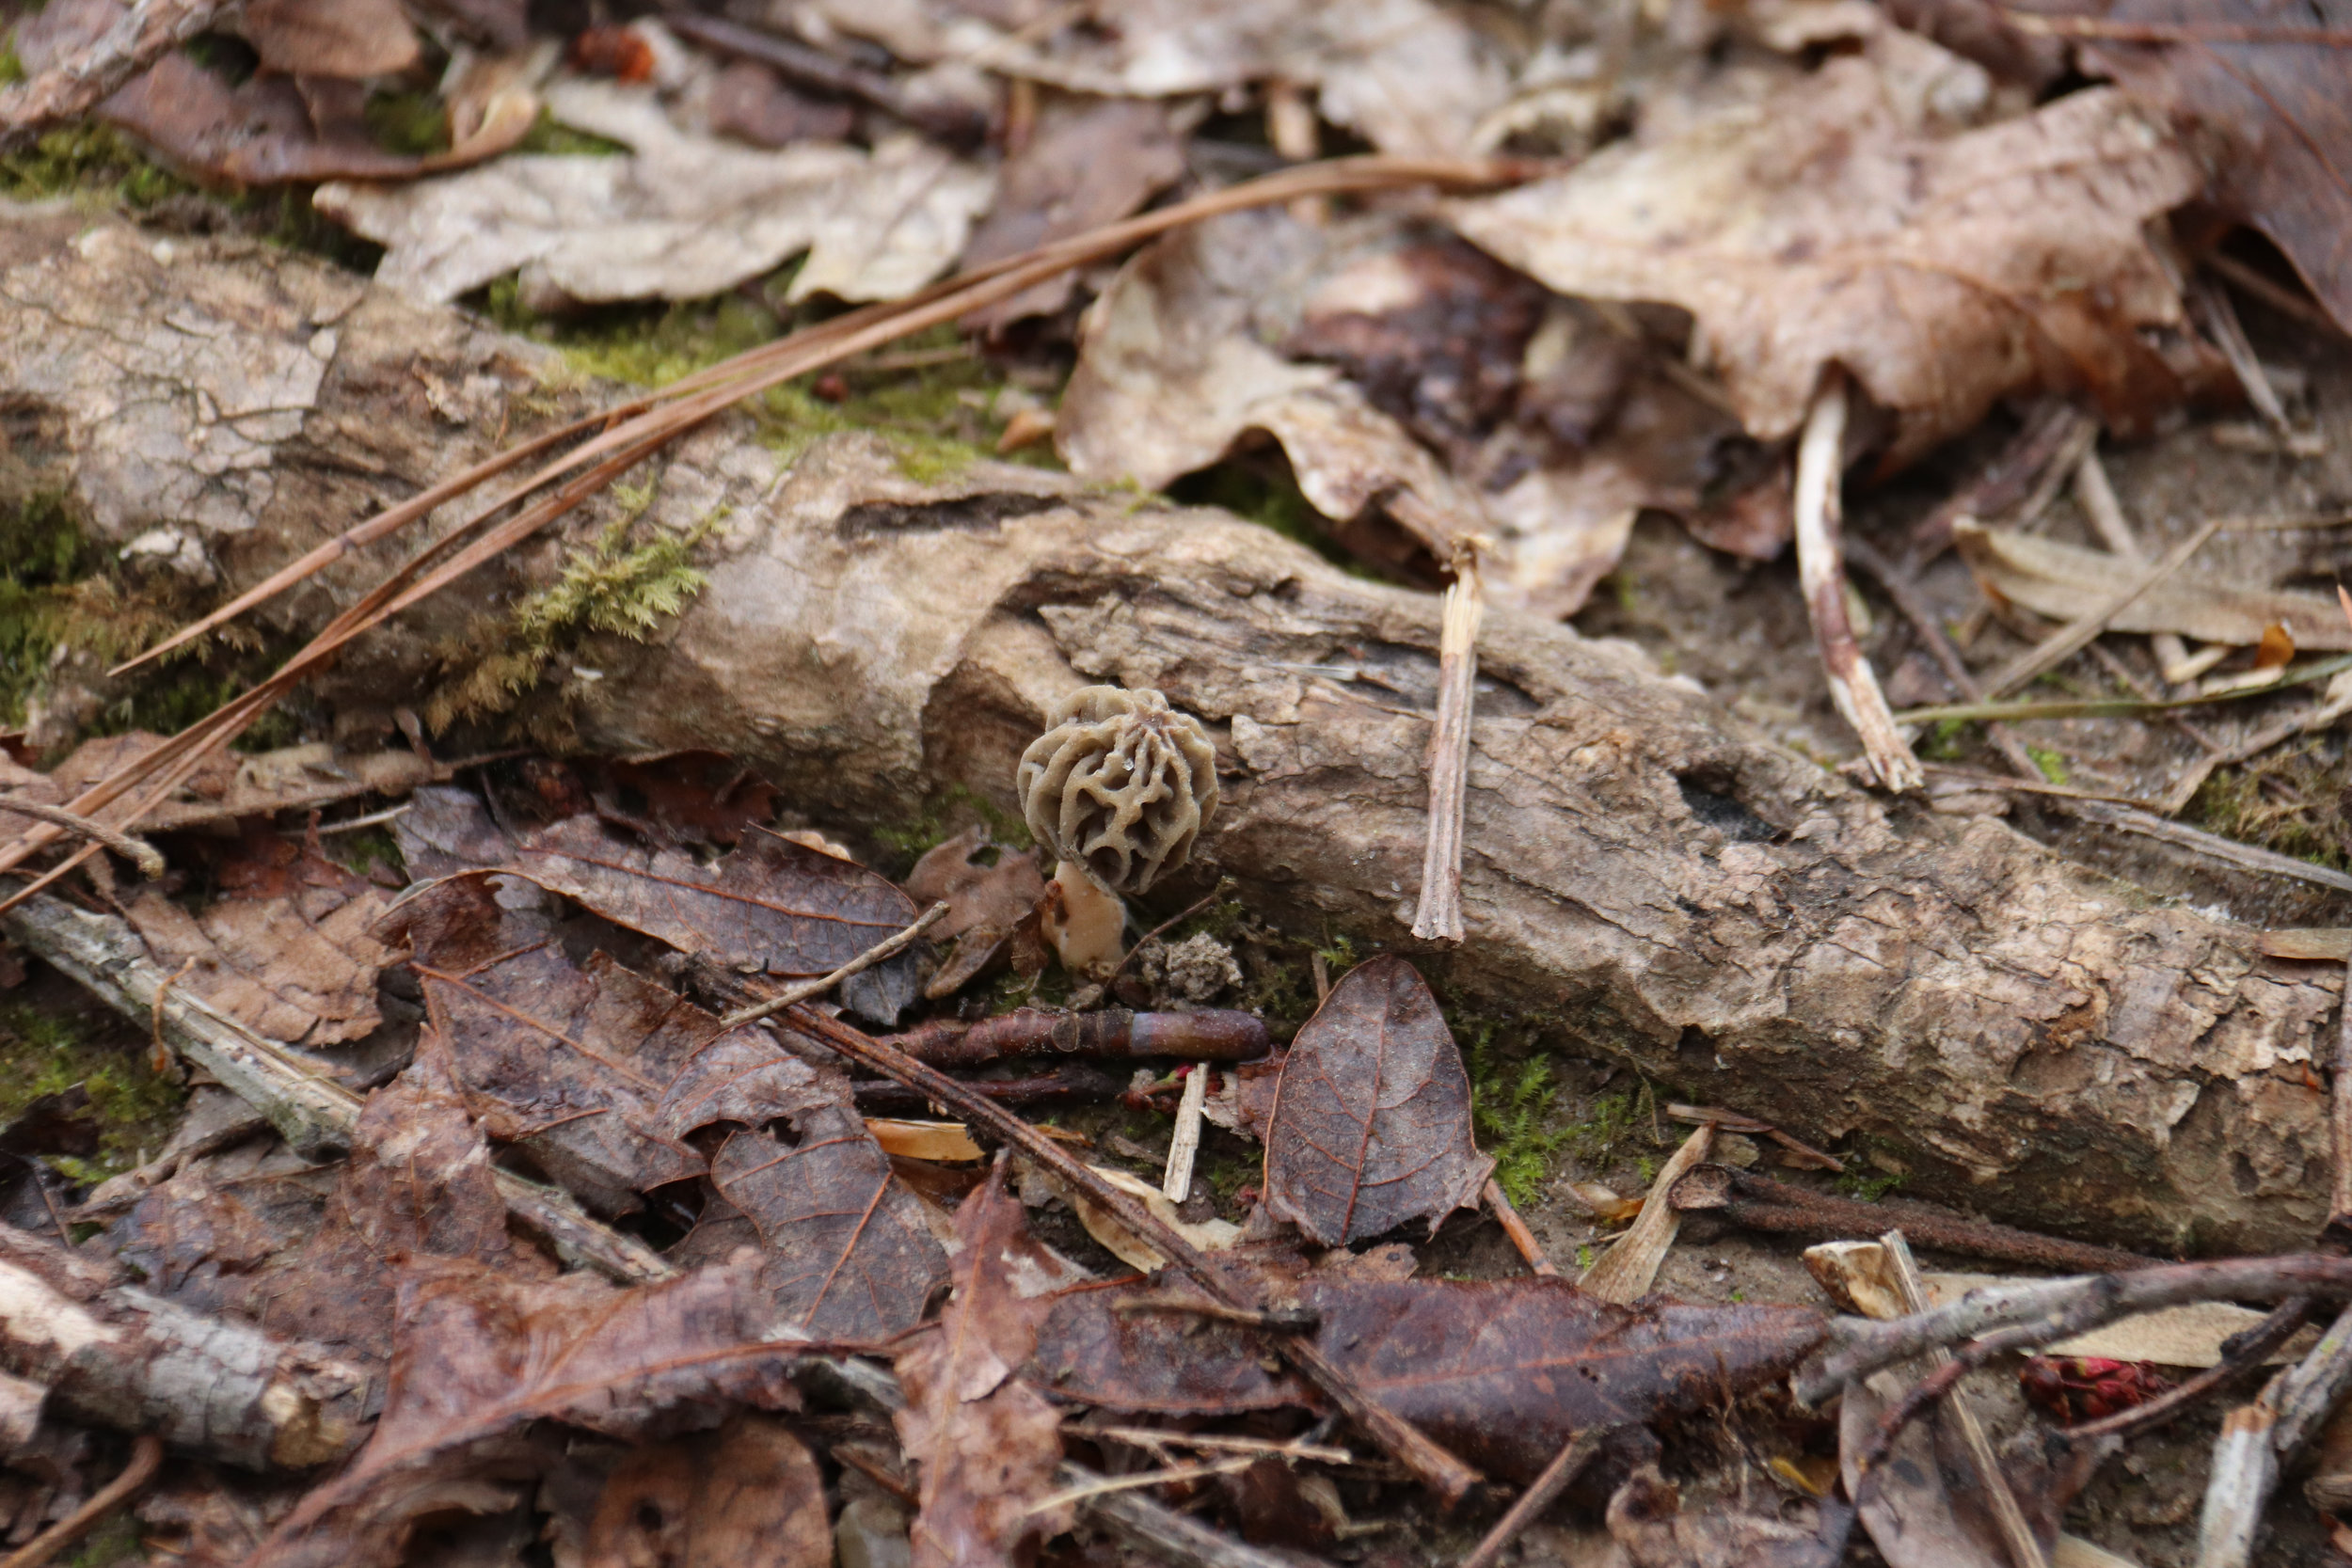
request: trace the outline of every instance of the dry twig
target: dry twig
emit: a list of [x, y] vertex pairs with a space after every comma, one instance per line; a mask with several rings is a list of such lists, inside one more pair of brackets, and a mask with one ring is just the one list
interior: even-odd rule
[[1414, 937], [1458, 942], [1464, 936], [1461, 904], [1461, 855], [1477, 660], [1476, 641], [1485, 606], [1475, 549], [1463, 550], [1455, 563], [1454, 581], [1444, 594], [1441, 622], [1438, 702], [1427, 760], [1430, 792], [1421, 890], [1412, 927]]
[[1843, 444], [1849, 404], [1842, 372], [1830, 372], [1816, 393], [1799, 442], [1795, 484], [1795, 536], [1801, 585], [1821, 662], [1836, 706], [1861, 741], [1874, 775], [1883, 787], [1899, 792], [1922, 786], [1925, 778], [1896, 725], [1873, 671], [1856, 641], [1848, 610], [1840, 535]]
[[1613, 1429], [1597, 1428], [1577, 1433], [1461, 1563], [1461, 1568], [1493, 1568], [1508, 1546], [1574, 1481], [1598, 1454]]

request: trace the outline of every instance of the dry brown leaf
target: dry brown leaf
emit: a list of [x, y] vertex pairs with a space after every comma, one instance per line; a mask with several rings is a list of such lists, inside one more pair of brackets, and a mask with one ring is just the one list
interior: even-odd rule
[[[2150, 589], [2113, 615], [2108, 623], [2115, 631], [2180, 634], [2210, 642], [2245, 646], [2260, 645], [2268, 627], [2278, 625], [2293, 649], [2352, 650], [2352, 626], [2333, 598], [2229, 580], [2198, 569], [2178, 573]], [[2036, 536], [1964, 523], [1954, 530], [1954, 545], [1985, 592], [2057, 621], [2071, 620], [2139, 582], [2147, 574], [2147, 562]]]
[[[2201, 357], [2175, 369], [2148, 339], [2180, 328], [2181, 302], [2141, 226], [2196, 194], [2197, 171], [2161, 127], [2117, 91], [2079, 91], [2016, 119], [1941, 135], [1908, 61], [1877, 47], [1869, 55], [1840, 57], [1767, 99], [1706, 115], [1675, 135], [1612, 148], [1567, 173], [1493, 198], [1452, 203], [1452, 219], [1464, 235], [1564, 293], [1677, 305], [1695, 315], [1699, 356], [1721, 375], [1752, 436], [1778, 440], [1800, 425], [1824, 365], [1841, 363], [1899, 423], [1890, 460], [1899, 461], [1974, 426], [1998, 396], [2041, 388], [2090, 394], [2115, 425], [2138, 428], [2180, 400]], [[1900, 34], [1905, 54], [1933, 47]]]
[[1006, 1190], [1007, 1163], [1001, 1157], [989, 1179], [956, 1212], [956, 1232], [962, 1243], [953, 1265], [954, 1293], [936, 1328], [897, 1357], [896, 1366], [909, 1403], [895, 1418], [908, 1454], [921, 1465], [920, 1510], [912, 1533], [914, 1568], [985, 1568], [1022, 1560], [1029, 1544], [1070, 1528], [1069, 1507], [1031, 1511], [1051, 1488], [1061, 1455], [1058, 1411], [1016, 1371], [1031, 1355], [1046, 1298], [1025, 1298], [1016, 1288], [1016, 1268], [1033, 1248], [1021, 1202]]
[[932, 930], [934, 937], [956, 944], [924, 989], [927, 996], [935, 999], [950, 994], [1002, 958], [1013, 931], [1033, 914], [1046, 889], [1033, 851], [1000, 850], [994, 866], [984, 865], [976, 858], [991, 846], [986, 827], [976, 826], [927, 851], [905, 879], [905, 890], [922, 906], [946, 901], [950, 911]]
[[1349, 971], [1296, 1037], [1285, 1061], [1265, 1141], [1265, 1204], [1271, 1217], [1291, 1221], [1324, 1246], [1346, 1245], [1426, 1217], [1430, 1232], [1455, 1208], [1474, 1206], [1494, 1162], [1478, 1151], [1472, 1135], [1470, 1085], [1458, 1050], [1427, 986], [1408, 961], [1390, 954]]
[[281, 1254], [253, 1280], [244, 1304], [262, 1327], [279, 1335], [340, 1346], [379, 1368], [392, 1352], [395, 1291], [416, 1259], [456, 1259], [522, 1280], [544, 1278], [553, 1268], [540, 1254], [512, 1239], [482, 1135], [466, 1113], [444, 1046], [429, 1032], [420, 1039], [417, 1061], [395, 1083], [370, 1095], [354, 1134], [353, 1147], [320, 1227], [299, 1248]]
[[538, 115], [535, 96], [508, 94], [470, 137], [441, 153], [421, 157], [386, 151], [372, 140], [363, 114], [367, 95], [364, 84], [337, 78], [257, 75], [236, 87], [183, 55], [171, 55], [102, 103], [100, 115], [155, 147], [166, 161], [201, 180], [245, 185], [354, 179], [402, 181], [436, 171], [462, 168], [505, 151], [529, 132]]
[[418, 1260], [401, 1288], [395, 1329], [397, 1347], [384, 1409], [369, 1444], [346, 1469], [313, 1491], [250, 1560], [253, 1568], [387, 1568], [402, 1560], [409, 1530], [427, 1513], [501, 1511], [514, 1499], [512, 1483], [547, 1469], [559, 1451], [516, 1436], [533, 1421], [553, 1418], [617, 1437], [634, 1435], [681, 1405], [722, 1408], [732, 1401], [782, 1408], [796, 1398], [781, 1376], [782, 1355], [767, 1346], [770, 1309], [749, 1257], [657, 1284], [621, 1291], [585, 1274], [518, 1283], [453, 1261]]
[[[577, 900], [604, 918], [739, 972], [800, 979], [829, 973], [913, 923], [918, 911], [907, 895], [873, 872], [761, 829], [750, 829], [735, 850], [708, 867], [675, 848], [643, 847], [590, 816], [567, 818], [530, 836], [518, 850], [516, 869], [542, 886]], [[890, 1023], [914, 998], [916, 954], [908, 952], [857, 974], [840, 988], [843, 1002], [863, 1015]]]
[[264, 69], [275, 72], [358, 79], [405, 71], [420, 58], [420, 44], [398, 0], [246, 0], [240, 24], [243, 34], [253, 46]]
[[[1056, 97], [1042, 104], [1034, 134], [1002, 166], [995, 203], [976, 229], [961, 259], [966, 268], [1009, 257], [1127, 216], [1184, 173], [1184, 155], [1165, 105], [1139, 99]], [[1076, 279], [1067, 274], [966, 317], [967, 326], [992, 331], [1028, 316], [1053, 314], [1069, 299]]]
[[162, 965], [174, 973], [188, 965], [180, 986], [267, 1037], [296, 1045], [328, 1045], [366, 1036], [382, 1021], [376, 999], [376, 977], [395, 958], [372, 933], [385, 908], [379, 891], [360, 877], [263, 829], [254, 843], [283, 853], [284, 862], [263, 867], [249, 857], [223, 866], [221, 896], [193, 917], [157, 891], [143, 891], [124, 911]]
[[[1711, 1407], [1782, 1376], [1820, 1340], [1824, 1321], [1807, 1308], [1757, 1306], [1705, 1307], [1653, 1301], [1635, 1309], [1600, 1301], [1554, 1277], [1484, 1282], [1369, 1280], [1316, 1271], [1292, 1286], [1297, 1304], [1320, 1313], [1314, 1341], [1371, 1396], [1470, 1463], [1513, 1480], [1534, 1478], [1576, 1432]], [[1265, 1357], [1257, 1334], [1183, 1312], [1117, 1310], [1122, 1294], [1163, 1296], [1184, 1288], [1170, 1275], [1136, 1285], [1087, 1287], [1061, 1293], [1037, 1332], [1036, 1382], [1060, 1400], [1141, 1412], [1222, 1415], [1317, 1402], [1311, 1390]]]
[[822, 1477], [804, 1444], [781, 1423], [760, 1416], [740, 1414], [717, 1431], [641, 1447], [621, 1461], [606, 1481], [590, 1521], [582, 1568], [830, 1568], [834, 1555]]
[[2179, 0], [2113, 0], [2091, 8], [2106, 22], [2179, 26], [2185, 35], [2176, 41], [2143, 43], [2101, 39], [2080, 48], [2090, 68], [2112, 76], [2138, 97], [2166, 110], [2208, 172], [2210, 196], [2223, 212], [2260, 230], [2278, 245], [2337, 322], [2352, 332], [2352, 96], [2345, 93], [2346, 51], [2288, 39], [2237, 40], [2225, 36], [2230, 27], [2333, 28], [2352, 34], [2352, 10], [2340, 0], [2237, 0], [2184, 4]]
[[792, 302], [826, 293], [850, 301], [897, 298], [920, 287], [949, 267], [993, 193], [993, 176], [909, 136], [886, 140], [871, 152], [829, 143], [759, 152], [675, 129], [650, 90], [569, 78], [548, 88], [548, 108], [561, 122], [629, 146], [626, 157], [518, 155], [464, 175], [393, 187], [343, 183], [325, 185], [313, 198], [321, 212], [388, 248], [377, 280], [423, 298], [446, 301], [519, 268], [524, 297], [544, 303], [703, 298], [770, 272], [795, 254], [808, 253], [787, 293]]
[[849, 103], [807, 97], [788, 87], [771, 68], [746, 59], [727, 66], [711, 81], [707, 111], [709, 126], [714, 135], [731, 136], [759, 148], [776, 150], [802, 141], [842, 141], [850, 135], [857, 120], [855, 111]]

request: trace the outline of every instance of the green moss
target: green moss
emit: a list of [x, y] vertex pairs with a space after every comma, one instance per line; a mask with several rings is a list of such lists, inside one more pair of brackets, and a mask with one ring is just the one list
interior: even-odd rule
[[1967, 753], [1966, 739], [1974, 726], [1971, 721], [1948, 719], [1936, 721], [1928, 734], [1922, 737], [1917, 747], [1917, 754], [1927, 760], [1949, 763], [1961, 760]]
[[90, 1532], [66, 1562], [68, 1568], [115, 1568], [119, 1565], [144, 1564], [147, 1560], [139, 1522], [135, 1514], [127, 1509], [110, 1514]]
[[[437, 733], [463, 720], [489, 718], [513, 712], [519, 699], [538, 688], [549, 665], [598, 634], [644, 642], [663, 621], [678, 615], [707, 580], [690, 560], [703, 531], [683, 536], [666, 534], [633, 548], [626, 547], [627, 534], [651, 496], [615, 488], [617, 497], [637, 502], [586, 547], [574, 550], [555, 582], [520, 601], [500, 626], [440, 649], [443, 664], [459, 672], [426, 700], [424, 721]], [[568, 725], [560, 704], [531, 725], [543, 744], [561, 746], [568, 741]], [[566, 684], [565, 704], [580, 695], [582, 688]]]
[[364, 111], [366, 123], [376, 143], [388, 150], [408, 156], [428, 156], [447, 150], [450, 143], [447, 105], [437, 93], [420, 91], [379, 92], [370, 97]]
[[2347, 817], [2347, 790], [2352, 788], [2352, 755], [2339, 736], [2319, 736], [2297, 745], [2279, 748], [2243, 765], [2216, 770], [2192, 800], [2191, 814], [2200, 826], [2219, 835], [2338, 869], [2352, 868], [2352, 817]]
[[1514, 1205], [1530, 1205], [1538, 1196], [1559, 1153], [1574, 1140], [1574, 1130], [1561, 1125], [1555, 1114], [1557, 1092], [1550, 1061], [1538, 1055], [1511, 1065], [1499, 1058], [1488, 1031], [1465, 1053], [1472, 1091], [1473, 1123], [1482, 1149], [1495, 1160], [1495, 1180]]
[[151, 1069], [143, 1050], [127, 1053], [89, 1040], [73, 1021], [19, 1003], [0, 1007], [0, 1124], [14, 1119], [36, 1099], [84, 1085], [101, 1130], [101, 1153], [87, 1162], [56, 1157], [51, 1162], [78, 1180], [94, 1181], [131, 1167], [143, 1148], [151, 1153], [160, 1148], [182, 1104], [183, 1090]]
[[1613, 1159], [1639, 1123], [1642, 1100], [1647, 1091], [1629, 1088], [1613, 1094], [1597, 1095], [1589, 1104], [1584, 1119], [1567, 1126], [1565, 1145], [1587, 1163], [1597, 1166]]
[[2069, 776], [2065, 760], [2062, 754], [2052, 749], [2027, 745], [2026, 749], [2027, 754], [2050, 784], [2062, 785], [2066, 784]]
[[923, 854], [977, 822], [985, 826], [993, 841], [1020, 851], [1035, 845], [1024, 820], [968, 786], [958, 783], [931, 797], [914, 816], [871, 830], [871, 837], [898, 863], [891, 869], [902, 877]]
[[0, 158], [0, 194], [21, 201], [69, 196], [105, 199], [140, 212], [171, 196], [192, 192], [196, 188], [151, 160], [129, 138], [110, 126], [86, 122], [44, 133], [30, 149]]
[[515, 150], [525, 153], [582, 156], [608, 156], [624, 155], [631, 151], [628, 145], [558, 123], [548, 111], [543, 108], [535, 124], [516, 145]]
[[1907, 1179], [1902, 1174], [1873, 1169], [1867, 1170], [1856, 1161], [1840, 1176], [1836, 1184], [1840, 1191], [1861, 1201], [1877, 1202], [1888, 1194], [1903, 1186]]
[[490, 283], [484, 297], [484, 310], [502, 328], [554, 346], [579, 374], [650, 388], [662, 387], [771, 340], [779, 331], [779, 318], [763, 305], [736, 293], [703, 300], [652, 305], [605, 307], [561, 318], [540, 316], [521, 302], [516, 280], [510, 277]]
[[20, 84], [27, 78], [12, 30], [5, 40], [0, 40], [0, 86]]

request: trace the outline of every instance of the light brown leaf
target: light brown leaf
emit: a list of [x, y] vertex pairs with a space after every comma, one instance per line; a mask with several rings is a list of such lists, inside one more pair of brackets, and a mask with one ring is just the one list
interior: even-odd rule
[[[2153, 586], [2110, 618], [2112, 629], [2128, 632], [2169, 632], [2242, 647], [2261, 644], [2269, 626], [2279, 626], [2291, 649], [2352, 650], [2352, 626], [2337, 604], [2322, 594], [2274, 589], [2218, 577], [2193, 567]], [[2032, 535], [1963, 524], [1954, 529], [1953, 544], [1985, 591], [2054, 620], [2071, 620], [2140, 581], [2147, 575], [2147, 562]]]
[[403, 71], [417, 61], [421, 52], [415, 33], [397, 0], [248, 0], [243, 10], [241, 28], [267, 70], [282, 73], [359, 78]]
[[1470, 1087], [1460, 1054], [1428, 988], [1409, 961], [1391, 954], [1360, 964], [1341, 980], [1317, 1013], [1297, 1033], [1284, 1065], [1265, 1140], [1265, 1204], [1271, 1217], [1292, 1221], [1322, 1245], [1338, 1246], [1381, 1234], [1411, 1220], [1428, 1218], [1431, 1231], [1455, 1208], [1472, 1206], [1494, 1164], [1478, 1151], [1472, 1135]]
[[1752, 436], [1777, 440], [1798, 428], [1824, 365], [1841, 363], [1899, 422], [1892, 458], [1898, 462], [1976, 424], [1997, 397], [2038, 388], [2090, 393], [2115, 424], [2142, 427], [2183, 396], [2185, 378], [2142, 337], [2179, 329], [2182, 305], [2141, 225], [2196, 194], [2197, 170], [2161, 128], [2117, 91], [2075, 92], [2021, 118], [1946, 135], [1909, 87], [1918, 73], [1885, 50], [1897, 39], [1912, 54], [1933, 46], [1892, 33], [1867, 56], [1844, 56], [1761, 102], [1721, 110], [1660, 141], [1622, 143], [1566, 173], [1497, 197], [1452, 204], [1452, 221], [1464, 235], [1564, 293], [1677, 305], [1693, 313], [1705, 359], [1720, 372]]

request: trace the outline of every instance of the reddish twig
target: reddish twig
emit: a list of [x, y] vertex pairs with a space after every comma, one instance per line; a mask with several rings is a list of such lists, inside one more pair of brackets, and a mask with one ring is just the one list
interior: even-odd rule
[[1536, 1239], [1497, 1181], [1491, 1176], [1482, 1188], [1482, 1196], [1507, 1237], [1534, 1274], [1545, 1276], [1558, 1276], [1561, 1272], [1546, 1256]]
[[1462, 1560], [1461, 1568], [1493, 1568], [1513, 1541], [1549, 1507], [1596, 1458], [1613, 1429], [1594, 1427], [1575, 1433], [1544, 1470], [1481, 1541], [1471, 1554]]

